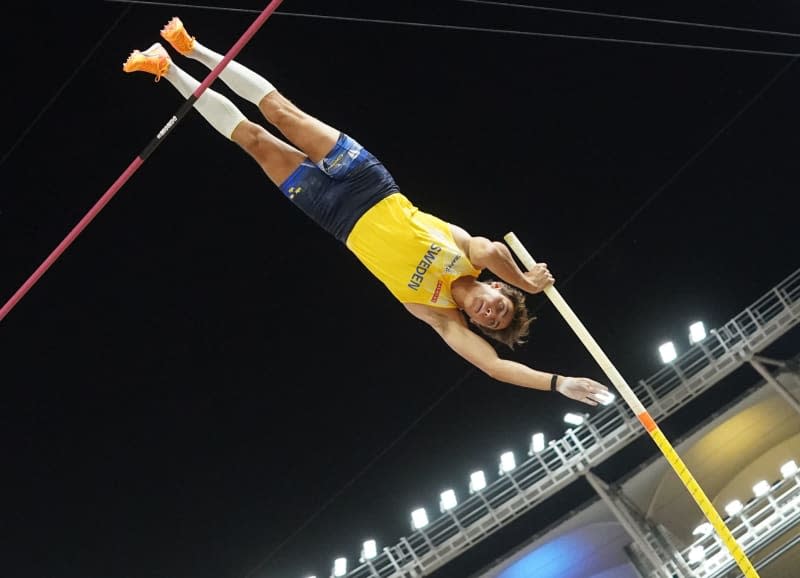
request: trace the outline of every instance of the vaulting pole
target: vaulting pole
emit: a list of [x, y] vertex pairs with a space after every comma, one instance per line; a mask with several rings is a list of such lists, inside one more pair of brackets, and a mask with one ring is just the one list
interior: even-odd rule
[[[715, 530], [746, 578], [758, 578], [758, 573], [700, 486], [649, 413], [629, 386], [625, 380], [554, 286], [550, 284], [544, 292], [593, 357], [642, 424]], [[527, 269], [530, 270], [537, 264], [513, 232], [509, 232], [503, 238]]]

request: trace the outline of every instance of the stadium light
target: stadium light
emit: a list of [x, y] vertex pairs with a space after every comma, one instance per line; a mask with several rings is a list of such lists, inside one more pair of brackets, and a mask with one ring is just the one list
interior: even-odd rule
[[795, 475], [798, 471], [798, 466], [794, 460], [790, 460], [781, 466], [780, 470], [783, 478], [785, 479]]
[[677, 353], [673, 342], [669, 341], [659, 346], [659, 351], [661, 358], [664, 363], [669, 363], [673, 361], [677, 358]]
[[603, 392], [599, 394], [600, 400], [599, 401], [601, 405], [606, 406], [610, 405], [617, 398], [612, 392], [608, 391], [609, 392]]
[[427, 526], [429, 522], [425, 508], [418, 508], [412, 512], [412, 525], [413, 529], [417, 530]]
[[516, 466], [515, 456], [512, 451], [507, 451], [502, 454], [500, 459], [499, 470], [499, 475], [512, 471]]
[[448, 489], [440, 494], [440, 511], [443, 513], [452, 509], [456, 507], [457, 503], [457, 499], [454, 490]]
[[692, 534], [696, 536], [706, 536], [710, 534], [713, 530], [713, 525], [707, 522], [704, 522], [698, 526], [693, 530]]
[[689, 328], [689, 340], [691, 344], [695, 344], [703, 340], [707, 335], [705, 327], [702, 321], [697, 321], [699, 322], [692, 323]]
[[532, 437], [530, 449], [528, 455], [531, 456], [536, 453], [543, 451], [545, 447], [545, 438], [543, 433], [535, 433]]
[[334, 577], [339, 577], [344, 576], [347, 572], [347, 558], [341, 557], [334, 560], [334, 568], [333, 573]]
[[738, 500], [734, 500], [725, 505], [725, 510], [728, 515], [732, 517], [741, 512], [743, 508], [743, 504]]
[[371, 539], [363, 542], [361, 556], [361, 561], [371, 560], [377, 556], [377, 545], [375, 539]]
[[702, 546], [695, 546], [690, 549], [688, 556], [688, 561], [692, 564], [697, 564], [701, 562], [705, 559], [705, 548]]
[[568, 424], [577, 426], [581, 425], [584, 421], [584, 417], [580, 415], [572, 413], [568, 413], [563, 417], [564, 422], [568, 423]]
[[761, 480], [754, 485], [752, 489], [755, 496], [757, 497], [761, 497], [765, 495], [769, 492], [771, 488], [769, 483], [765, 480]]
[[471, 494], [472, 493], [482, 490], [486, 487], [486, 479], [483, 471], [479, 470], [480, 471], [473, 472], [470, 476], [469, 490]]

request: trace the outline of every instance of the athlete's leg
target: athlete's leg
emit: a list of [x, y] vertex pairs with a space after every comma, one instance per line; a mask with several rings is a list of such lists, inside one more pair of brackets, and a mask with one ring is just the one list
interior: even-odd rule
[[[272, 84], [263, 77], [235, 61], [230, 61], [222, 71], [219, 76], [236, 94], [258, 106], [268, 121], [276, 127], [287, 139], [306, 154], [316, 164], [329, 153], [339, 138], [340, 132], [332, 127], [307, 114], [278, 92]], [[223, 58], [222, 55], [204, 46], [193, 37], [189, 36], [180, 19], [174, 18], [161, 30], [161, 35], [180, 53], [204, 64], [210, 69], [215, 68]]]
[[[294, 147], [269, 133], [266, 129], [248, 120], [230, 100], [223, 95], [211, 89], [206, 89], [193, 106], [216, 130], [242, 147], [251, 157], [255, 159], [267, 175], [279, 187], [293, 171], [306, 159], [305, 155]], [[122, 67], [125, 72], [143, 71], [154, 74], [157, 81], [162, 77], [167, 79], [186, 99], [196, 90], [200, 83], [172, 62], [166, 50], [157, 43], [142, 52], [135, 50]]]

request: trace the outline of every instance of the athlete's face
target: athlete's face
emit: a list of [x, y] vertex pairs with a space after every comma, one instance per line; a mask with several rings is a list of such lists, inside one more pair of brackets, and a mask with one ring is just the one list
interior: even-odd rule
[[480, 289], [475, 291], [466, 302], [464, 310], [472, 322], [492, 330], [498, 330], [505, 329], [512, 320], [514, 313], [513, 302], [499, 291], [500, 284], [496, 282], [481, 284]]

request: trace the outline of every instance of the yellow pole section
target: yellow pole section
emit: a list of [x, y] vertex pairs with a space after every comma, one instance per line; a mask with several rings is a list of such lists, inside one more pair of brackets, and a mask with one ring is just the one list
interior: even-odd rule
[[[554, 286], [550, 285], [544, 292], [600, 366], [642, 424], [717, 533], [746, 578], [759, 578], [757, 572], [713, 505], [672, 446], [633, 391]], [[512, 231], [503, 237], [528, 271], [537, 264]]]

